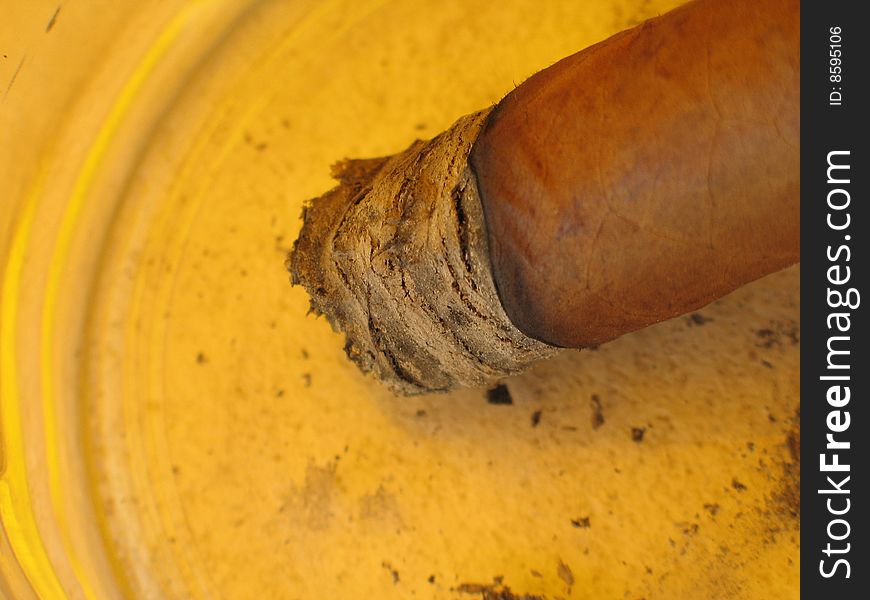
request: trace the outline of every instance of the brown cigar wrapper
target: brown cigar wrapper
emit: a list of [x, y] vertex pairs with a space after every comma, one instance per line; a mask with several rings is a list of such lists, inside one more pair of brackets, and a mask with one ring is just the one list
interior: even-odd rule
[[470, 156], [485, 209], [493, 269], [500, 296], [510, 319], [527, 335], [559, 346], [581, 347], [602, 343], [634, 330], [698, 308], [748, 282], [799, 261], [799, 105], [799, 3], [791, 0], [739, 1], [698, 0], [565, 59], [529, 79], [497, 105]]
[[723, 3], [705, 0], [693, 3], [572, 56], [530, 78], [495, 107], [464, 117], [441, 135], [394, 156], [340, 163], [334, 171], [340, 185], [305, 208], [303, 228], [287, 263], [294, 282], [310, 292], [312, 309], [346, 335], [345, 352], [366, 372], [372, 372], [397, 393], [412, 394], [481, 385], [519, 371], [562, 347], [586, 347], [695, 309], [750, 281], [799, 260], [799, 138], [798, 9], [795, 2]]

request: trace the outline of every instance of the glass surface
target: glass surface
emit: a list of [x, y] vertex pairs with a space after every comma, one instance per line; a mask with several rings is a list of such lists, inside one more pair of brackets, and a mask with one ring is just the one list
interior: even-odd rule
[[632, 334], [593, 351], [567, 352], [507, 381], [513, 404], [489, 405], [483, 389], [412, 398], [393, 397], [344, 358], [342, 338], [310, 314], [304, 290], [290, 287], [283, 261], [298, 231], [302, 203], [332, 187], [328, 166], [342, 158], [387, 155], [447, 128], [456, 117], [492, 103], [540, 68], [674, 5], [675, 1], [330, 1], [191, 2], [154, 0], [126, 3], [14, 3], [0, 22], [0, 286], [0, 417], [3, 471], [0, 480], [0, 596], [87, 598], [479, 598], [487, 584], [551, 598], [796, 598], [798, 594], [797, 447], [799, 398], [799, 272], [797, 267], [761, 280], [696, 313]]

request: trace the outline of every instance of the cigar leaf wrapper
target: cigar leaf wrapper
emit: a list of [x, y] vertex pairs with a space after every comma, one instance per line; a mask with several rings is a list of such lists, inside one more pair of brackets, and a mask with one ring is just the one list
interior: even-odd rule
[[288, 263], [294, 281], [311, 294], [311, 307], [347, 336], [346, 351], [364, 372], [372, 372], [397, 393], [410, 394], [479, 385], [509, 375], [563, 347], [584, 348], [701, 307], [744, 284], [799, 261], [799, 3], [794, 0], [736, 1], [697, 0], [566, 58], [522, 83], [496, 106], [461, 118], [443, 134], [390, 157], [345, 161], [334, 169], [340, 185], [304, 208], [304, 224]]

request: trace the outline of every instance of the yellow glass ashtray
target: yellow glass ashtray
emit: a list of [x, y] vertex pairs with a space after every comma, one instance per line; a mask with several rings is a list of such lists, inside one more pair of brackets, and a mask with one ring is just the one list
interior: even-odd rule
[[0, 571], [0, 596], [7, 598], [413, 598], [669, 598], [798, 598], [799, 573], [799, 269], [791, 268], [750, 285], [692, 315], [661, 324], [584, 353], [566, 352], [504, 382], [497, 395], [480, 388], [407, 398], [393, 395], [346, 360], [342, 337], [309, 312], [306, 292], [290, 285], [284, 261], [299, 230], [302, 203], [332, 187], [329, 166], [344, 157], [386, 156], [443, 130], [457, 117], [497, 101], [521, 80], [554, 61], [678, 4], [677, 0], [526, 1], [222, 0], [58, 3], [5, 1], [0, 22]]

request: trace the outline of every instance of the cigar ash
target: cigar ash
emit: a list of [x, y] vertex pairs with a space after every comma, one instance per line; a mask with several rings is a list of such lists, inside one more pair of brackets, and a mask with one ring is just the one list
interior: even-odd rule
[[535, 360], [551, 355], [556, 349], [523, 335], [506, 316], [492, 280], [483, 214], [473, 173], [467, 164], [468, 154], [489, 109], [461, 118], [451, 128], [428, 142], [417, 141], [404, 151], [390, 157], [343, 161], [332, 170], [340, 185], [303, 208], [303, 228], [288, 261], [293, 283], [303, 285], [310, 295], [313, 313], [325, 315], [335, 330], [346, 334], [345, 353], [365, 372], [371, 372], [398, 394], [415, 394], [481, 385], [518, 371]]

